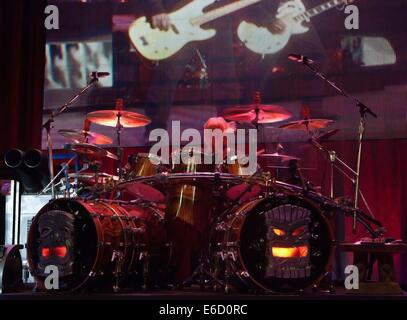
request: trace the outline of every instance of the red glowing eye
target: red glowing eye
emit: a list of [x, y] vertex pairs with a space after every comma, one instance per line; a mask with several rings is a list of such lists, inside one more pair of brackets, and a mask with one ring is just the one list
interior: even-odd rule
[[50, 249], [48, 248], [42, 248], [41, 253], [42, 256], [45, 257], [49, 257], [50, 255]]
[[286, 232], [283, 230], [274, 228], [273, 231], [277, 236], [282, 236], [286, 235]]
[[59, 247], [55, 247], [53, 250], [53, 255], [61, 258], [65, 257], [67, 254], [67, 248], [65, 246], [61, 246]]
[[301, 227], [293, 231], [292, 235], [297, 237], [304, 233], [306, 229], [305, 227]]
[[52, 248], [45, 247], [41, 249], [41, 254], [44, 258], [48, 258], [51, 256], [55, 256], [60, 258], [64, 258], [67, 254], [67, 250], [66, 246], [61, 246]]

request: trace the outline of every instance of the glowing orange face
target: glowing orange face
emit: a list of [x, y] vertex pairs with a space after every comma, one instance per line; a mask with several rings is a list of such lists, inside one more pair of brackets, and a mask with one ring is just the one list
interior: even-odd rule
[[311, 273], [310, 258], [310, 245], [309, 240], [311, 235], [309, 227], [311, 221], [310, 217], [311, 213], [307, 208], [290, 204], [283, 204], [266, 212], [266, 222], [268, 229], [267, 237], [268, 241], [268, 248], [267, 252], [268, 260], [268, 264], [266, 273], [267, 277], [282, 278], [304, 278], [309, 277]]
[[304, 258], [308, 256], [308, 246], [301, 246], [299, 247], [284, 248], [282, 247], [273, 247], [272, 249], [272, 253], [273, 257], [280, 258]]

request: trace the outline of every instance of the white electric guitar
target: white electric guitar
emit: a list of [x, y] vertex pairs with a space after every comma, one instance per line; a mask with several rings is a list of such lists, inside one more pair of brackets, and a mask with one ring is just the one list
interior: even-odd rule
[[142, 17], [133, 22], [129, 29], [129, 36], [134, 46], [142, 56], [150, 60], [156, 61], [165, 59], [170, 57], [179, 51], [187, 44], [194, 41], [201, 41], [209, 39], [216, 35], [216, 30], [212, 29], [201, 29], [202, 25], [209, 22], [262, 1], [263, 0], [240, 0], [204, 13], [203, 9], [217, 1], [215, 0], [194, 0], [178, 10], [169, 14], [171, 25], [168, 31], [163, 31], [156, 28], [152, 28], [146, 17]]
[[280, 20], [285, 26], [284, 32], [280, 34], [273, 34], [270, 30], [265, 27], [260, 27], [254, 24], [245, 21], [241, 22], [238, 28], [238, 36], [247, 48], [256, 53], [263, 55], [276, 53], [284, 48], [288, 43], [292, 35], [297, 34], [302, 34], [308, 32], [309, 28], [303, 25], [303, 22], [309, 22], [311, 18], [335, 7], [353, 2], [355, 0], [331, 0], [324, 3], [311, 9], [307, 10], [301, 0], [291, 0], [281, 5], [278, 10], [276, 18]]

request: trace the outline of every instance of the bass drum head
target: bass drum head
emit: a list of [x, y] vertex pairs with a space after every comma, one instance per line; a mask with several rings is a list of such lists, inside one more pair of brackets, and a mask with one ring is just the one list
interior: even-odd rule
[[266, 291], [293, 292], [304, 289], [316, 283], [325, 273], [330, 262], [333, 240], [330, 227], [318, 208], [312, 202], [292, 196], [288, 196], [283, 200], [267, 199], [255, 206], [247, 215], [241, 228], [240, 239], [240, 259], [249, 276], [255, 284]]
[[95, 268], [95, 263], [97, 259], [98, 241], [98, 237], [96, 227], [92, 216], [82, 203], [74, 200], [56, 200], [45, 206], [36, 216], [31, 226], [28, 239], [28, 258], [30, 267], [35, 277], [43, 285], [45, 278], [51, 272], [47, 272], [47, 267], [54, 266], [58, 267], [59, 277], [59, 287], [58, 291], [69, 291], [78, 289], [89, 279], [91, 271]]

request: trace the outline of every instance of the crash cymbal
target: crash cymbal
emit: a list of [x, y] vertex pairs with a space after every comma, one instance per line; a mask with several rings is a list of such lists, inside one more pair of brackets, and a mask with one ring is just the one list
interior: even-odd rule
[[269, 154], [263, 154], [259, 155], [259, 157], [274, 158], [279, 159], [283, 161], [298, 160], [300, 160], [301, 159], [293, 156], [292, 156], [279, 153], [275, 152], [277, 153]]
[[251, 104], [253, 105], [241, 106], [237, 106], [226, 109], [223, 113], [224, 118], [230, 121], [234, 121], [248, 123], [253, 123], [256, 119], [256, 109], [258, 112], [258, 123], [260, 124], [273, 123], [283, 121], [288, 119], [292, 116], [291, 112], [280, 106], [272, 105], [265, 105]]
[[133, 112], [129, 111], [111, 110], [102, 110], [98, 111], [92, 112], [87, 115], [87, 119], [92, 122], [100, 125], [112, 127], [116, 127], [118, 123], [118, 119], [120, 119], [120, 123], [122, 127], [127, 128], [131, 128], [142, 127], [147, 125], [152, 122], [147, 116]]
[[80, 130], [63, 129], [58, 131], [59, 134], [75, 143], [86, 143], [98, 145], [105, 145], [112, 144], [113, 140], [107, 136], [90, 131]]
[[106, 150], [95, 145], [83, 143], [79, 144], [72, 144], [70, 147], [71, 150], [79, 154], [92, 159], [101, 159], [106, 157], [114, 160], [118, 160], [118, 156]]
[[306, 120], [302, 120], [291, 122], [287, 124], [280, 126], [280, 128], [287, 130], [296, 130], [309, 131], [326, 128], [330, 125], [331, 125], [336, 122], [335, 121], [326, 119], [310, 119]]

